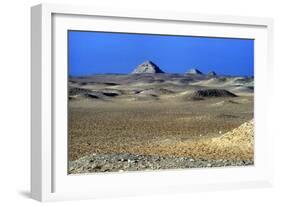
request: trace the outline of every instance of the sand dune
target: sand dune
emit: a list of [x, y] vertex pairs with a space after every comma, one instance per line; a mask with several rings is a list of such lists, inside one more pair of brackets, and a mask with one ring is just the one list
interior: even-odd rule
[[80, 95], [85, 97], [98, 96], [92, 99], [101, 99], [105, 97], [109, 100], [115, 100], [112, 98], [121, 97], [124, 101], [127, 97], [128, 100], [132, 99], [141, 100], [158, 100], [162, 98], [167, 99], [166, 95], [170, 95], [169, 98], [190, 99], [198, 100], [209, 97], [228, 97], [243, 93], [248, 94], [253, 94], [253, 79], [241, 77], [229, 77], [202, 75], [187, 75], [158, 73], [156, 74], [143, 74], [121, 75], [99, 75], [87, 77], [74, 78], [70, 79], [70, 89], [69, 91], [70, 99], [75, 99], [75, 95]]
[[[200, 81], [190, 83], [192, 84], [190, 85], [199, 85], [207, 87], [213, 87], [220, 88], [222, 87], [228, 89], [234, 89], [238, 87], [241, 88], [253, 88], [253, 78], [241, 77], [216, 77], [212, 78]], [[252, 91], [248, 91], [246, 92], [250, 92]]]

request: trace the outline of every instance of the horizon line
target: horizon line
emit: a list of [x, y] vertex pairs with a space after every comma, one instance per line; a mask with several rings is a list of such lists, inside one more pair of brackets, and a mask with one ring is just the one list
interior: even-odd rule
[[[68, 73], [68, 76], [81, 77], [88, 76], [105, 75], [159, 75], [172, 74], [185, 75], [189, 75], [206, 76], [212, 76], [207, 73], [197, 74], [188, 74], [187, 72], [183, 73], [175, 73], [165, 72], [163, 73], [97, 73], [79, 74], [72, 74]], [[240, 75], [222, 74], [217, 74], [217, 72], [215, 76], [214, 74], [214, 77], [219, 76], [223, 76], [240, 77], [254, 77], [254, 75]], [[214, 70], [210, 71], [211, 72]]]

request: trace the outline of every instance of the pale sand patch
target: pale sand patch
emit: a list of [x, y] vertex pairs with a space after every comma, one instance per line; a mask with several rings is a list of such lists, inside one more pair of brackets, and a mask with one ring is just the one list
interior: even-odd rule
[[212, 139], [212, 144], [216, 145], [218, 147], [239, 147], [243, 149], [248, 149], [253, 147], [254, 139], [254, 125], [253, 120], [249, 120], [251, 121], [246, 122], [237, 128], [232, 130], [232, 131], [226, 133], [220, 137]]
[[155, 154], [162, 155], [183, 156], [187, 156], [197, 158], [210, 159], [219, 160], [217, 159], [238, 160], [253, 160], [254, 150], [253, 143], [254, 145], [254, 126], [253, 119], [249, 121], [244, 123], [240, 127], [236, 128], [231, 131], [226, 133], [219, 137], [214, 138], [190, 140], [182, 141], [161, 141], [153, 144], [140, 146], [131, 149], [132, 153], [138, 152], [151, 155]]

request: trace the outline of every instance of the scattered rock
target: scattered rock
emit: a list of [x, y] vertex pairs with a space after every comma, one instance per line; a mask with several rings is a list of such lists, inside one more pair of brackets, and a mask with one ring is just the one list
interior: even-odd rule
[[69, 174], [76, 174], [96, 172], [115, 172], [136, 171], [145, 170], [168, 169], [174, 169], [197, 168], [211, 167], [234, 166], [242, 166], [253, 165], [253, 160], [211, 160], [201, 159], [186, 157], [164, 156], [135, 155], [133, 154], [123, 153], [121, 154], [100, 154], [85, 156], [77, 160], [69, 162]]

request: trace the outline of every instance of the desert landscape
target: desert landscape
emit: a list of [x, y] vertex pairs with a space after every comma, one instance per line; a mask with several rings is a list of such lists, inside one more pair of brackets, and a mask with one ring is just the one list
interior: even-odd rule
[[69, 144], [68, 148], [69, 166], [68, 174], [76, 174], [98, 172], [113, 172], [136, 171], [163, 169], [174, 169], [235, 166], [245, 166], [254, 164], [254, 124], [253, 120], [254, 106], [254, 77], [219, 75], [214, 70], [204, 74], [198, 69], [192, 68], [187, 70], [185, 74], [175, 73], [167, 73], [151, 61], [146, 61], [135, 67], [130, 74], [100, 74], [84, 76], [69, 76], [68, 89], [69, 106], [68, 121], [68, 132]]

